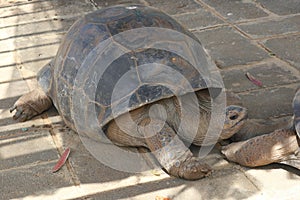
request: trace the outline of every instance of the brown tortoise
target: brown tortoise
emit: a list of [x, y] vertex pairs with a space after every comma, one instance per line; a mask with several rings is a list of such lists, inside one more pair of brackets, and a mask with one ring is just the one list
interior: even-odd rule
[[[116, 144], [126, 146], [142, 146], [148, 148], [170, 175], [187, 179], [198, 179], [210, 174], [211, 168], [198, 157], [194, 157], [190, 150], [184, 146], [183, 140], [198, 145], [210, 145], [221, 139], [229, 138], [240, 129], [246, 116], [246, 109], [238, 106], [229, 106], [223, 109], [220, 115], [224, 115], [224, 126], [221, 121], [220, 134], [216, 131], [215, 135], [206, 135], [211, 119], [212, 109], [211, 105], [219, 99], [221, 90], [216, 87], [208, 90], [209, 82], [205, 77], [207, 72], [213, 66], [197, 38], [169, 16], [153, 8], [139, 5], [122, 5], [98, 10], [85, 16], [74, 24], [67, 33], [53, 61], [41, 69], [38, 75], [39, 88], [23, 96], [16, 102], [11, 111], [16, 110], [14, 119], [24, 121], [47, 110], [53, 103], [67, 125], [81, 134], [91, 138], [96, 137], [102, 130], [108, 138]], [[189, 42], [183, 38], [188, 38], [194, 42]]]

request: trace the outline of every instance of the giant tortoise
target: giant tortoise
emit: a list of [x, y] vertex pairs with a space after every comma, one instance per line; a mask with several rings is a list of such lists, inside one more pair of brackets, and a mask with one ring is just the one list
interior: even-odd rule
[[[92, 133], [98, 134], [99, 126], [113, 143], [124, 146], [140, 146], [148, 148], [167, 172], [171, 175], [186, 179], [198, 179], [206, 176], [211, 173], [211, 168], [199, 158], [194, 156], [183, 141], [188, 141], [197, 145], [211, 145], [219, 140], [228, 138], [238, 131], [246, 117], [246, 109], [240, 106], [230, 105], [221, 110], [225, 120], [217, 122], [221, 128], [220, 134], [206, 135], [210, 122], [214, 120], [211, 116], [212, 103], [217, 102], [222, 92], [222, 87], [210, 87], [209, 82], [211, 77], [207, 78], [205, 73], [212, 67], [212, 63], [196, 37], [168, 15], [156, 9], [140, 5], [119, 5], [98, 10], [85, 16], [77, 21], [69, 30], [62, 42], [55, 58], [38, 72], [38, 88], [23, 96], [15, 103], [11, 110], [17, 110], [13, 118], [20, 121], [24, 121], [47, 110], [53, 103], [66, 124], [73, 129], [88, 136]], [[184, 37], [194, 42], [187, 42]]]

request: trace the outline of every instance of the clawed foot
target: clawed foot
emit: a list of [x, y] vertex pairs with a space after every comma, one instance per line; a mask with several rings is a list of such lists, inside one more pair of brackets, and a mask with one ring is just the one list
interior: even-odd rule
[[23, 122], [41, 113], [49, 108], [52, 104], [52, 103], [49, 97], [40, 89], [37, 89], [33, 91], [24, 95], [18, 99], [14, 106], [10, 108], [10, 112], [12, 112], [16, 109], [16, 112], [13, 117], [13, 119], [18, 121]]
[[14, 112], [12, 111], [16, 110], [15, 114], [13, 115], [13, 119], [18, 121], [23, 122], [29, 119], [30, 119], [35, 116], [38, 115], [38, 112], [37, 112], [29, 105], [25, 103], [18, 101], [17, 101], [11, 109], [10, 107], [10, 112]]
[[182, 162], [178, 161], [170, 168], [168, 172], [172, 175], [178, 177], [189, 180], [195, 180], [203, 178], [208, 176], [211, 174], [212, 170], [209, 165], [200, 160], [200, 158], [194, 157], [190, 157], [186, 159], [186, 160]]

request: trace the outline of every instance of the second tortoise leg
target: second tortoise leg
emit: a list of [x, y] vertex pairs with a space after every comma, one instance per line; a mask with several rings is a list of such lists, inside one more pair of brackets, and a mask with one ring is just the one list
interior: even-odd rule
[[271, 133], [260, 136], [255, 137], [245, 141], [232, 143], [224, 147], [223, 148], [222, 152], [228, 160], [238, 163], [244, 166], [252, 167], [261, 166], [273, 163], [284, 163], [300, 169], [299, 164], [295, 165], [288, 163], [294, 163], [288, 160], [295, 159], [299, 160], [299, 142], [296, 134], [294, 130], [284, 130], [280, 129], [282, 130], [277, 130]]

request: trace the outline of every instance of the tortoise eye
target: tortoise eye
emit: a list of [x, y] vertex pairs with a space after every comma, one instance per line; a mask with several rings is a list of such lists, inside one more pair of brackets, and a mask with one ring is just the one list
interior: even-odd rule
[[238, 114], [235, 114], [229, 117], [231, 121], [232, 120], [236, 120], [238, 118]]

